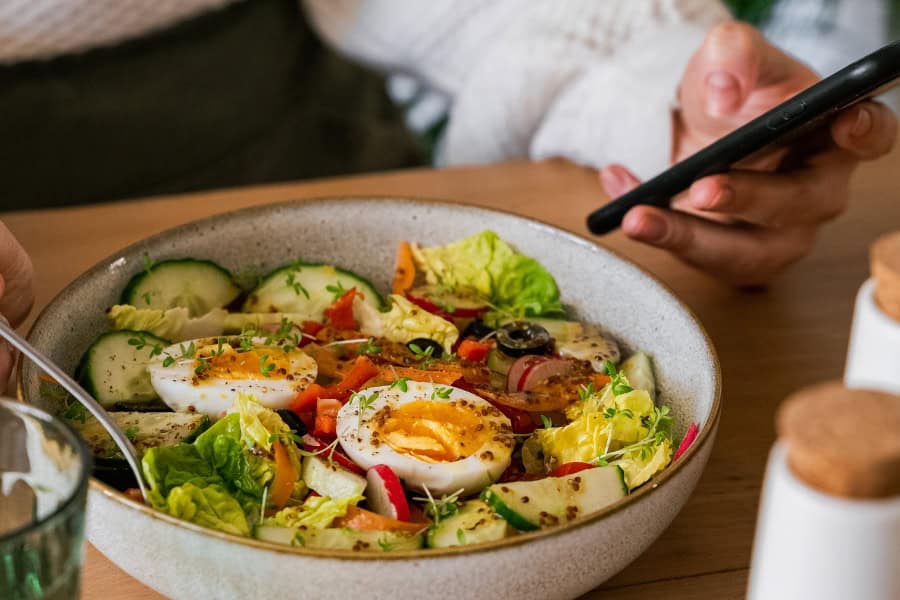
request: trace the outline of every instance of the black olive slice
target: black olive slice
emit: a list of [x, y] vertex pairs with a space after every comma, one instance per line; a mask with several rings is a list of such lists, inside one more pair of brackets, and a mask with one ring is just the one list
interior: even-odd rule
[[495, 337], [500, 350], [509, 356], [516, 357], [532, 354], [544, 354], [548, 352], [552, 342], [552, 338], [547, 330], [539, 324], [522, 321], [518, 321], [503, 325], [498, 329]]

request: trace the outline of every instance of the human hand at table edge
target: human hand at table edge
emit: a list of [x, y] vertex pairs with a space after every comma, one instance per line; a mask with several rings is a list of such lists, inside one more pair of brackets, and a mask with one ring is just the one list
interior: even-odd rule
[[[31, 259], [15, 237], [4, 224], [0, 221], [0, 314], [14, 326], [21, 324], [30, 312], [34, 301], [33, 270]], [[10, 345], [4, 341], [0, 345], [0, 393], [5, 393], [7, 384], [14, 362], [14, 353]]]
[[[627, 212], [621, 227], [630, 238], [668, 251], [684, 261], [738, 287], [765, 284], [813, 248], [818, 227], [843, 213], [848, 203], [850, 176], [860, 161], [878, 158], [891, 150], [897, 134], [897, 119], [887, 107], [869, 100], [844, 110], [832, 123], [826, 143], [809, 154], [807, 148], [772, 155], [754, 164], [699, 180], [673, 202], [673, 211], [640, 205]], [[715, 27], [687, 65], [679, 90], [681, 108], [674, 117], [673, 162], [684, 158], [816, 82], [819, 78], [803, 65], [767, 42], [755, 28], [731, 21]], [[618, 197], [637, 186], [641, 182], [622, 165], [611, 165], [601, 170], [601, 180], [609, 196]]]

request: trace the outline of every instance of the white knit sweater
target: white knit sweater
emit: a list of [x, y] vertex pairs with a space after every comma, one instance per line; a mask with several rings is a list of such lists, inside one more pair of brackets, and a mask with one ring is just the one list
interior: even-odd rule
[[[450, 118], [441, 147], [440, 162], [450, 164], [495, 161], [520, 157], [545, 158], [559, 155], [593, 167], [621, 161], [643, 177], [651, 176], [669, 163], [671, 150], [671, 114], [683, 68], [710, 26], [728, 15], [717, 0], [397, 0], [304, 0], [304, 7], [315, 28], [338, 50], [392, 75], [390, 90], [396, 99], [409, 104], [408, 121], [412, 127], [425, 128], [445, 114]], [[124, 40], [231, 2], [227, 0], [6, 0], [0, 3], [0, 62], [51, 56]]]

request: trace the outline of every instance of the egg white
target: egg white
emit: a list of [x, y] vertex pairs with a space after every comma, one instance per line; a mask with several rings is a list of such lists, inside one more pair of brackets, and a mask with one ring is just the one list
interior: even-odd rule
[[[148, 367], [152, 386], [165, 404], [177, 412], [196, 412], [203, 413], [214, 419], [222, 418], [231, 406], [237, 393], [253, 394], [262, 405], [271, 409], [287, 408], [296, 395], [315, 381], [317, 374], [317, 365], [314, 359], [301, 350], [295, 348], [286, 353], [289, 365], [286, 374], [274, 373], [269, 377], [264, 377], [260, 372], [248, 378], [197, 377], [195, 369], [198, 365], [198, 357], [209, 356], [218, 351], [217, 338], [202, 338], [167, 347]], [[266, 345], [264, 338], [254, 338], [251, 343], [260, 355], [278, 348]], [[182, 349], [193, 342], [195, 349], [194, 356], [184, 356]], [[167, 357], [173, 357], [175, 362], [166, 367], [162, 365]], [[226, 344], [226, 352], [234, 350]]]
[[[424, 490], [426, 486], [431, 494], [438, 496], [463, 490], [462, 495], [473, 494], [497, 480], [509, 465], [514, 444], [509, 420], [487, 401], [467, 391], [452, 387], [409, 381], [405, 392], [396, 387], [392, 389], [388, 386], [368, 388], [363, 392], [367, 397], [376, 392], [378, 396], [364, 411], [360, 421], [358, 400], [352, 399], [340, 409], [337, 420], [337, 435], [344, 452], [359, 465], [367, 469], [378, 464], [388, 465], [409, 489]], [[491, 433], [480, 447], [468, 456], [452, 462], [429, 462], [408, 454], [399, 452], [384, 442], [373, 443], [374, 417], [385, 407], [395, 408], [419, 400], [448, 403], [465, 401], [466, 410], [471, 410]], [[450, 389], [449, 398], [440, 398], [432, 395], [436, 387]]]

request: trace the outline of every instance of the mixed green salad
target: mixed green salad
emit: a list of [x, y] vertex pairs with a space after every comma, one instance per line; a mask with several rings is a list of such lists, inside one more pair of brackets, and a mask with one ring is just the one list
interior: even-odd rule
[[[568, 319], [555, 279], [535, 259], [522, 255], [493, 232], [486, 231], [441, 247], [399, 242], [391, 294], [383, 298], [368, 279], [338, 266], [296, 260], [242, 286], [229, 271], [211, 261], [192, 258], [156, 261], [149, 256], [108, 312], [109, 328], [85, 352], [76, 375], [124, 429], [139, 451], [153, 509], [222, 532], [296, 546], [373, 551], [447, 547], [480, 543], [567, 523], [618, 501], [665, 469], [674, 459], [669, 408], [659, 404], [651, 357], [639, 351], [623, 358], [619, 344], [598, 325]], [[86, 438], [96, 457], [96, 475], [133, 495], [134, 481], [110, 437], [72, 400], [63, 412]], [[42, 385], [43, 394], [58, 395], [62, 391], [50, 380]], [[697, 428], [692, 426], [674, 458], [692, 442]]]

